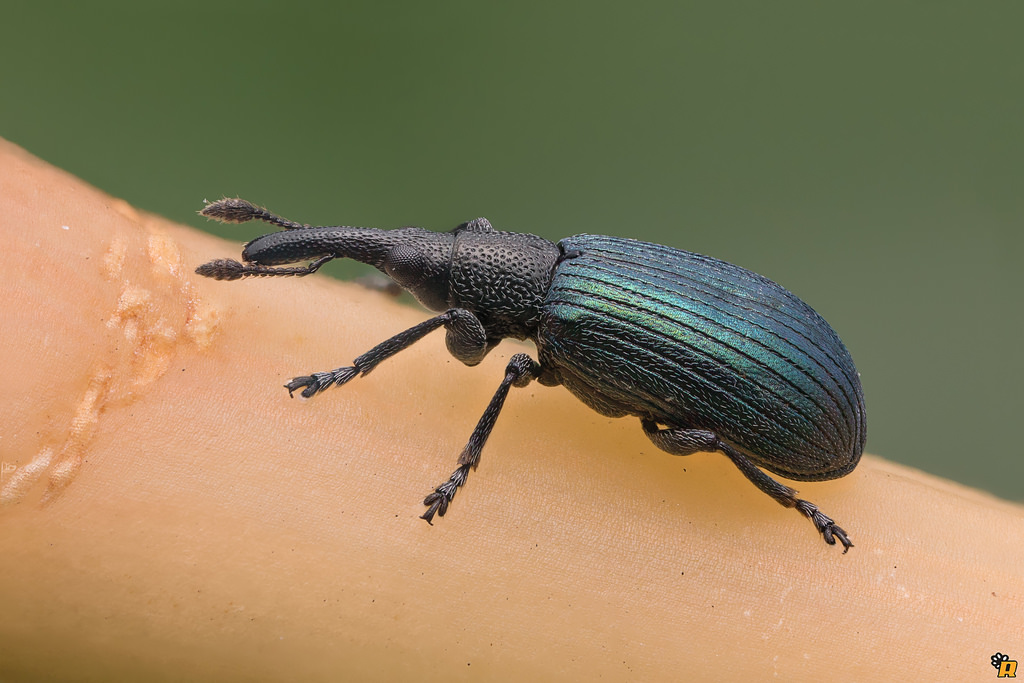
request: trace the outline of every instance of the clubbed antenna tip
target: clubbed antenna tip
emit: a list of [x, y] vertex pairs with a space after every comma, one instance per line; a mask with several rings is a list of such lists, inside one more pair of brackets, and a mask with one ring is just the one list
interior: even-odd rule
[[206, 205], [199, 213], [203, 216], [227, 223], [242, 223], [254, 220], [260, 220], [287, 229], [302, 229], [311, 227], [305, 224], [294, 222], [271, 213], [265, 209], [240, 198], [225, 198]]
[[241, 223], [249, 221], [266, 212], [243, 199], [235, 198], [225, 198], [206, 205], [199, 213], [206, 217], [229, 223]]
[[237, 261], [229, 259], [217, 259], [204, 264], [196, 268], [195, 272], [200, 275], [218, 280], [235, 280], [240, 279], [247, 274], [248, 268]]

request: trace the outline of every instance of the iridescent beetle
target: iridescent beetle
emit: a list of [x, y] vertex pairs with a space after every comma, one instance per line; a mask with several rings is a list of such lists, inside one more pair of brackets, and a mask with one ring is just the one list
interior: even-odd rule
[[[644, 433], [662, 450], [677, 455], [721, 450], [753, 484], [784, 506], [796, 508], [813, 523], [828, 544], [842, 543], [845, 553], [852, 545], [845, 531], [814, 505], [758, 468], [800, 481], [831, 480], [851, 472], [860, 460], [866, 437], [866, 416], [861, 381], [848, 351], [829, 324], [804, 302], [771, 280], [721, 260], [655, 244], [609, 236], [579, 235], [554, 243], [534, 235], [495, 230], [481, 217], [443, 234], [412, 227], [389, 230], [349, 227], [314, 227], [289, 221], [240, 199], [225, 199], [205, 206], [201, 215], [237, 224], [256, 219], [284, 228], [246, 243], [241, 262], [215, 259], [195, 271], [222, 281], [254, 276], [308, 275], [333, 258], [349, 258], [375, 266], [438, 315], [383, 342], [344, 367], [294, 378], [285, 387], [309, 397], [359, 376], [443, 325], [450, 354], [467, 365], [476, 365], [506, 336], [536, 343], [538, 361], [521, 352], [509, 359], [504, 378], [471, 435], [450, 478], [426, 497], [424, 520], [441, 517], [477, 462], [512, 385], [524, 387], [533, 379], [547, 386], [562, 385], [602, 416], [639, 416]], [[281, 267], [303, 261], [309, 265]]]

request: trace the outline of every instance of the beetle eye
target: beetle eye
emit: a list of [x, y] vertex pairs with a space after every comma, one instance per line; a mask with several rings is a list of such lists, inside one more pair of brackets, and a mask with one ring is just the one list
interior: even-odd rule
[[421, 283], [427, 275], [426, 259], [420, 250], [407, 245], [399, 245], [390, 249], [386, 256], [384, 266], [385, 272], [396, 282], [404, 288], [411, 288]]

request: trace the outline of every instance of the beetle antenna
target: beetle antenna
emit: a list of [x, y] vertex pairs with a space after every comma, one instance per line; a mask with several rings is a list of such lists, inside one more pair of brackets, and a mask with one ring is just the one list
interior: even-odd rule
[[289, 220], [276, 215], [243, 199], [237, 198], [225, 198], [208, 204], [199, 213], [205, 217], [227, 223], [242, 223], [254, 220], [260, 220], [287, 229], [307, 229], [315, 226]]
[[335, 257], [332, 255], [326, 255], [305, 266], [287, 267], [279, 267], [267, 266], [249, 263], [242, 263], [232, 259], [219, 259], [208, 262], [196, 268], [195, 272], [200, 275], [218, 280], [235, 280], [252, 276], [304, 276], [314, 273], [325, 263]]

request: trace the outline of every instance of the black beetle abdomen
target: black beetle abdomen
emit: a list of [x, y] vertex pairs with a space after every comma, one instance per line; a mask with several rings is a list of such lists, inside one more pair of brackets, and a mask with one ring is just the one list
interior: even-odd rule
[[866, 436], [864, 400], [858, 373], [846, 348], [831, 327], [812, 308], [781, 286], [746, 269], [712, 258], [659, 245], [614, 237], [578, 234], [558, 244], [564, 252], [579, 252], [559, 263], [545, 300], [537, 340], [541, 363], [550, 367], [562, 383], [583, 401], [606, 414], [630, 414], [652, 419], [666, 427], [710, 430], [751, 457], [758, 464], [785, 477], [797, 480], [833, 479], [850, 472], [860, 459]]

